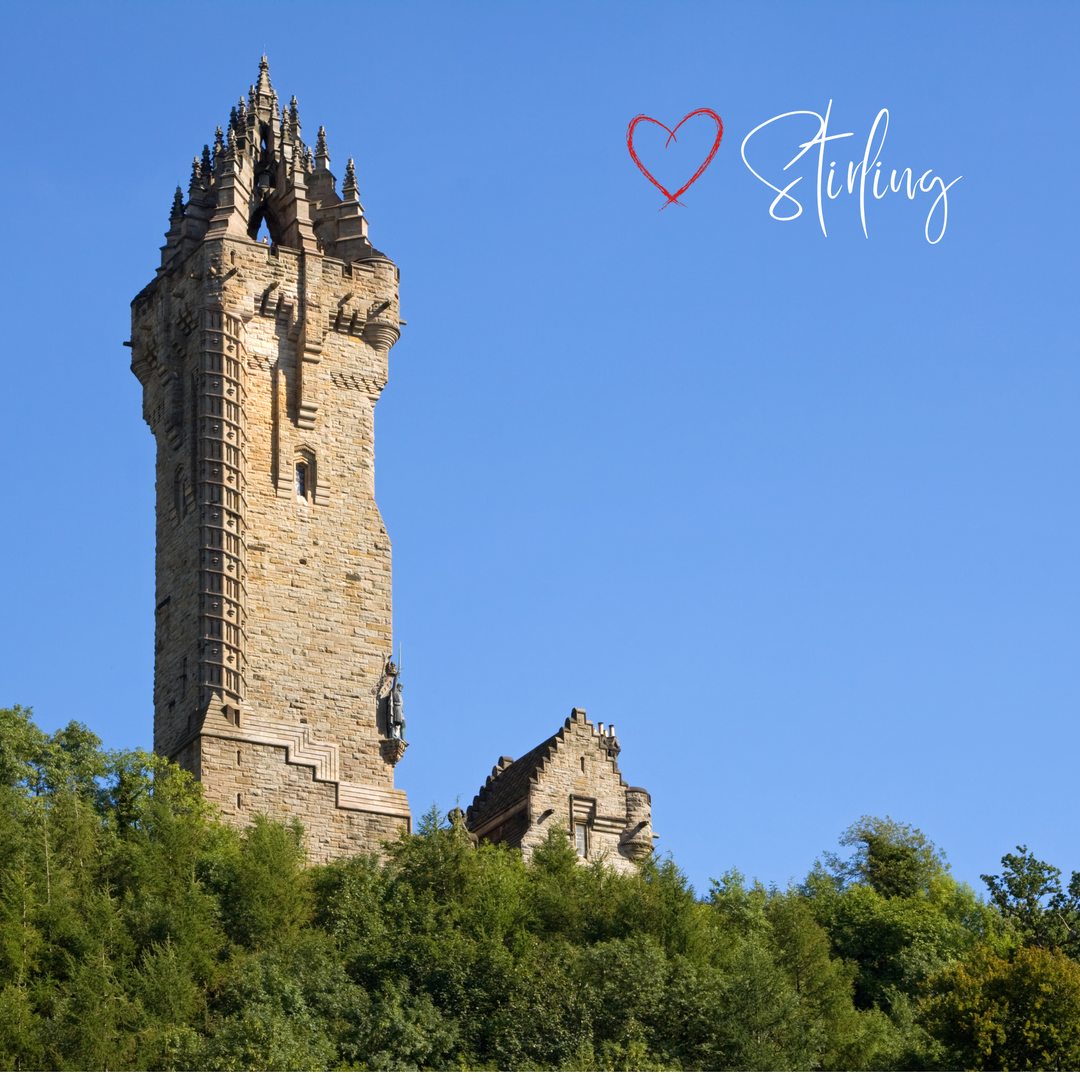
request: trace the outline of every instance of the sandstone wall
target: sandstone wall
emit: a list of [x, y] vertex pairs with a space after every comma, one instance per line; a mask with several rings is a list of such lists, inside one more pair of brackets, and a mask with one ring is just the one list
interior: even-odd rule
[[[387, 351], [398, 319], [397, 270], [378, 256], [357, 264], [229, 237], [205, 240], [178, 268], [159, 277], [133, 304], [133, 367], [144, 383], [144, 412], [157, 438], [157, 618], [155, 648], [155, 749], [187, 762], [227, 813], [243, 824], [256, 812], [296, 813], [308, 829], [312, 853], [373, 850], [409, 819], [404, 793], [394, 792], [393, 757], [386, 744], [387, 661], [392, 651], [391, 547], [374, 495], [374, 407], [387, 378]], [[335, 746], [333, 774], [316, 780], [310, 767], [291, 764], [288, 750], [285, 744]], [[251, 745], [224, 752], [210, 734], [224, 715], [232, 741]], [[391, 811], [340, 808], [338, 790], [352, 790], [345, 802], [365, 806], [390, 797]], [[253, 785], [244, 752], [256, 761], [279, 763]], [[305, 468], [306, 490], [298, 495], [296, 465]], [[370, 333], [371, 315], [378, 308], [378, 333]]]

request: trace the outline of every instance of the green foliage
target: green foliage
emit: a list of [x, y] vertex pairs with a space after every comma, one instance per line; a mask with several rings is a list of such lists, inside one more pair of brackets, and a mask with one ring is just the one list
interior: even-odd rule
[[1022, 845], [1017, 847], [1018, 855], [1006, 854], [1001, 861], [1005, 871], [1000, 875], [980, 875], [990, 891], [992, 902], [1026, 945], [1062, 948], [1075, 959], [1080, 958], [1080, 873], [1073, 872], [1067, 895], [1060, 887], [1060, 869], [1038, 860]]
[[700, 899], [671, 859], [653, 859], [627, 875], [599, 862], [583, 867], [565, 833], [553, 828], [526, 864], [518, 851], [473, 842], [462, 828], [442, 828], [436, 809], [383, 853], [309, 867], [300, 825], [260, 818], [242, 833], [222, 823], [196, 783], [173, 764], [143, 752], [105, 753], [92, 733], [74, 723], [47, 737], [18, 706], [0, 718], [0, 1068], [105, 1070], [839, 1070], [1073, 1066], [1078, 967], [1066, 956], [1021, 943], [1073, 945], [1057, 927], [1073, 916], [1077, 889], [1062, 893], [1056, 871], [1026, 855], [1007, 856], [1003, 878], [989, 879], [994, 908], [951, 879], [942, 855], [917, 829], [866, 817], [841, 837], [857, 850], [846, 863], [833, 856], [797, 887], [767, 889], [730, 870]]
[[31, 721], [32, 711], [17, 704], [10, 709], [0, 709], [0, 784], [5, 788], [16, 787], [21, 788], [30, 783], [36, 773], [32, 764], [42, 759], [46, 743], [45, 737]]
[[222, 901], [223, 925], [230, 939], [238, 945], [248, 948], [256, 948], [265, 943], [286, 940], [307, 922], [311, 905], [310, 888], [301, 826], [296, 821], [286, 828], [258, 815], [254, 824], [247, 830], [238, 852], [220, 870], [214, 883]]
[[1080, 1066], [1080, 965], [1059, 953], [1040, 947], [1024, 946], [1010, 959], [1003, 958], [987, 947], [977, 947], [967, 960], [929, 979], [922, 1007], [928, 1027], [952, 1053], [952, 1067], [982, 1071], [1077, 1070]]
[[863, 817], [841, 835], [841, 843], [859, 845], [856, 854], [847, 864], [829, 856], [830, 873], [817, 866], [800, 889], [810, 902], [816, 918], [827, 931], [836, 955], [856, 965], [856, 1002], [861, 1008], [877, 1007], [889, 1011], [898, 994], [913, 996], [922, 980], [935, 971], [967, 955], [978, 940], [996, 940], [993, 915], [968, 886], [958, 884], [949, 874], [943, 856], [918, 829], [886, 819]]
[[901, 897], [906, 898], [928, 893], [935, 883], [949, 868], [944, 855], [917, 829], [909, 825], [864, 815], [840, 836], [841, 845], [856, 847], [854, 855], [846, 863], [834, 855], [827, 855], [827, 861], [839, 885], [851, 880], [869, 886], [885, 898]]

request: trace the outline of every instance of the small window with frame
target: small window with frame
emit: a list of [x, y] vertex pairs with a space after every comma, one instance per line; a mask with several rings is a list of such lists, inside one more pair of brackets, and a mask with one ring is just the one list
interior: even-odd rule
[[583, 858], [587, 858], [587, 829], [586, 825], [582, 823], [575, 824], [575, 846], [578, 855]]
[[317, 480], [315, 455], [308, 447], [301, 447], [294, 456], [293, 473], [293, 484], [295, 497], [298, 502], [309, 505], [314, 505]]

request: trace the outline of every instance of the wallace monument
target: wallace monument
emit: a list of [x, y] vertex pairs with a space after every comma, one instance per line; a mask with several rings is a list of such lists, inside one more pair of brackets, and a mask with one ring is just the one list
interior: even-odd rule
[[[392, 661], [391, 545], [374, 496], [374, 409], [388, 377], [388, 353], [400, 335], [398, 268], [372, 245], [351, 158], [338, 192], [322, 127], [314, 151], [303, 141], [297, 101], [279, 105], [264, 56], [257, 81], [193, 164], [187, 198], [178, 187], [157, 274], [132, 302], [131, 367], [144, 389], [144, 414], [157, 442], [154, 749], [188, 769], [230, 819], [243, 826], [259, 814], [302, 822], [313, 862], [370, 850], [412, 828], [408, 799], [394, 783], [394, 769], [408, 747], [398, 669]], [[576, 710], [556, 734], [517, 761], [503, 757], [459, 824], [477, 839], [503, 840], [528, 852], [553, 823], [563, 826], [583, 859], [602, 854], [626, 869], [653, 850], [649, 796], [621, 780], [615, 731], [593, 726]]]

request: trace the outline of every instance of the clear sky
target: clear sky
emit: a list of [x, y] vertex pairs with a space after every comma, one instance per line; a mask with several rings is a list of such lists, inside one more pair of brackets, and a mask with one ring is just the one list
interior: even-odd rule
[[[976, 884], [1017, 843], [1068, 871], [1079, 868], [1076, 795], [1080, 572], [1078, 493], [1076, 4], [1018, 3], [239, 3], [37, 3], [0, 7], [4, 68], [2, 443], [6, 489], [0, 589], [0, 704], [26, 703], [48, 731], [78, 718], [114, 747], [152, 744], [153, 442], [128, 363], [129, 301], [153, 276], [175, 186], [251, 82], [265, 50], [279, 95], [297, 95], [307, 139], [325, 124], [335, 173], [354, 156], [373, 241], [400, 265], [404, 334], [391, 354], [391, 379], [377, 410], [377, 496], [394, 545], [395, 637], [402, 642], [410, 750], [396, 773], [416, 812], [468, 802], [500, 755], [518, 756], [553, 733], [575, 705], [618, 729], [624, 778], [652, 791], [656, 832], [699, 889], [732, 865], [767, 882], [797, 878], [863, 813], [913, 822], [948, 852], [957, 875]], [[674, 124], [699, 107], [715, 110], [725, 125], [721, 149], [678, 206], [669, 206], [629, 158], [625, 130], [636, 114]], [[949, 183], [947, 231], [928, 244], [925, 217], [938, 192], [866, 194], [867, 234], [845, 181], [883, 107], [890, 111], [881, 184], [908, 167]], [[824, 165], [838, 162], [822, 233], [816, 209], [817, 147], [782, 170], [820, 125], [806, 114], [766, 126], [746, 146], [749, 163], [805, 206], [792, 222], [769, 218], [774, 193], [743, 164], [739, 147], [754, 127], [788, 111], [824, 112], [831, 105]], [[716, 125], [698, 116], [666, 147], [659, 127], [639, 124], [634, 143], [643, 164], [674, 191], [707, 155]]]

